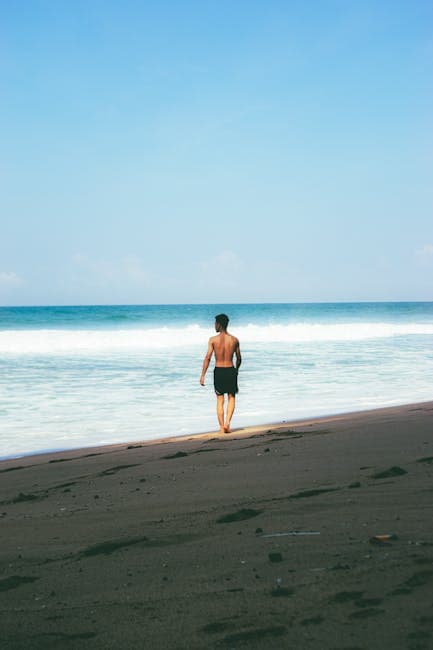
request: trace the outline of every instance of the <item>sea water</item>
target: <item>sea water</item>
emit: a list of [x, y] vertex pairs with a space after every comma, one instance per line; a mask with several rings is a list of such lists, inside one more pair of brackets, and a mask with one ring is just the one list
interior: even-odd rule
[[11, 457], [47, 450], [61, 450], [215, 430], [217, 426], [211, 366], [208, 371], [205, 388], [200, 386], [199, 379], [208, 339], [214, 332], [214, 315], [224, 311], [231, 318], [229, 330], [240, 339], [243, 362], [239, 374], [240, 390], [232, 426], [237, 427], [428, 400], [433, 397], [433, 303], [374, 303], [328, 304], [263, 304], [43, 307], [0, 308], [0, 457]]

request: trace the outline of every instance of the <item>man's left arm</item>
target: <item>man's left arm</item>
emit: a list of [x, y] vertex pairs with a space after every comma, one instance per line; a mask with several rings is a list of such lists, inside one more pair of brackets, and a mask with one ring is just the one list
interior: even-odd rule
[[236, 362], [236, 368], [237, 370], [240, 368], [242, 361], [242, 359], [240, 349], [240, 345], [238, 340], [235, 350]]

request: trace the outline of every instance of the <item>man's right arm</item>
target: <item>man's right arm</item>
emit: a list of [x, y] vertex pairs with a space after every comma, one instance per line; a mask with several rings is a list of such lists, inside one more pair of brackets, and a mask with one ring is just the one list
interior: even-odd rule
[[200, 378], [200, 383], [203, 387], [205, 385], [204, 381], [205, 377], [205, 375], [209, 366], [212, 355], [214, 351], [212, 339], [209, 339], [208, 348], [208, 349], [203, 362], [202, 372]]

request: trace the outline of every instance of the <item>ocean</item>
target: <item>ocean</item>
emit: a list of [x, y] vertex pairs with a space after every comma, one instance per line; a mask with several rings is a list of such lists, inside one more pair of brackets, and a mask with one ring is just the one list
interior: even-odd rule
[[240, 339], [243, 362], [239, 374], [239, 392], [232, 428], [428, 400], [433, 397], [433, 303], [403, 303], [267, 304], [106, 306], [58, 307], [0, 307], [0, 459], [40, 452], [175, 436], [217, 429], [211, 367], [208, 372], [205, 388], [198, 384], [208, 339], [214, 332], [214, 316], [222, 311], [230, 316], [229, 331]]

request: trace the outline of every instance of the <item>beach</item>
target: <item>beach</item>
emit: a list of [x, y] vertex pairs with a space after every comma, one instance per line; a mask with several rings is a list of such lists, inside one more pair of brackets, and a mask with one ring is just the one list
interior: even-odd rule
[[376, 649], [391, 648], [427, 649], [433, 646], [433, 525], [432, 520], [433, 402], [424, 403], [234, 430], [230, 435], [206, 434], [84, 449], [14, 459], [0, 462], [0, 625], [1, 649], [100, 648], [158, 648], [179, 649], [224, 648]]

